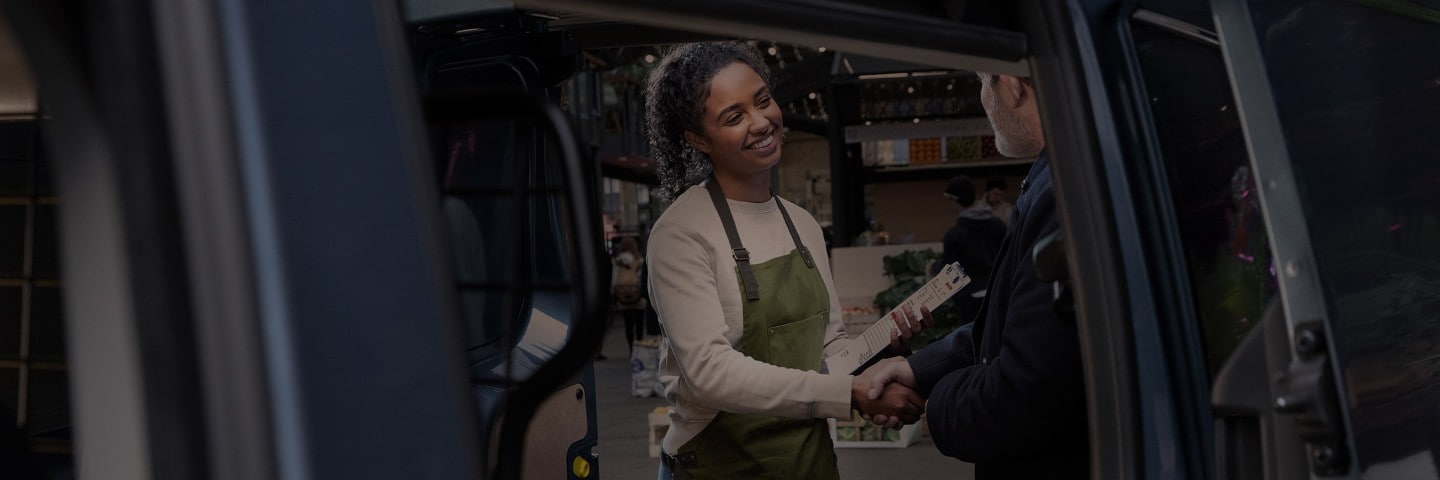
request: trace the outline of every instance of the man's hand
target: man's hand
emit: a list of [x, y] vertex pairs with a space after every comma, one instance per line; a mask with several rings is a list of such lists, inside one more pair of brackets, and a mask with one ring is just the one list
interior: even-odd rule
[[862, 380], [867, 384], [865, 397], [872, 400], [880, 398], [886, 386], [891, 383], [899, 383], [912, 389], [916, 388], [917, 384], [912, 370], [907, 359], [900, 357], [894, 357], [881, 360], [865, 370], [856, 379], [857, 383]]
[[909, 305], [902, 307], [903, 315], [899, 312], [892, 313], [891, 318], [897, 328], [890, 333], [890, 349], [896, 351], [908, 351], [913, 336], [925, 328], [933, 325], [933, 316], [928, 308], [921, 305], [918, 318]]
[[[855, 377], [852, 386], [852, 396], [863, 417], [880, 426], [896, 428], [902, 424], [913, 423], [918, 420], [918, 413], [923, 412], [925, 404], [924, 398], [914, 391], [916, 384], [913, 373], [906, 359], [897, 357], [882, 360]], [[913, 405], [919, 410], [915, 412], [902, 412], [898, 410], [886, 410], [873, 402], [880, 402], [883, 406], [885, 401], [895, 402], [898, 400], [891, 396], [901, 396], [905, 402]], [[893, 387], [904, 387], [899, 390]]]
[[[892, 385], [902, 385], [913, 391], [916, 386], [916, 380], [907, 359], [899, 357], [893, 357], [879, 361], [856, 377], [855, 383], [864, 382], [868, 384], [865, 394], [866, 398], [872, 400], [879, 399], [889, 392], [888, 387]], [[885, 412], [871, 412], [862, 410], [862, 415], [877, 425], [895, 429], [902, 420], [906, 424], [915, 422], [913, 420], [897, 419]], [[923, 413], [925, 404], [922, 396], [919, 406]]]
[[890, 428], [898, 428], [903, 425], [914, 423], [919, 420], [920, 415], [924, 410], [925, 400], [909, 387], [898, 383], [893, 383], [884, 388], [883, 392], [874, 399], [869, 399], [868, 395], [860, 393], [861, 382], [858, 378], [852, 391], [852, 400], [865, 418], [870, 419], [878, 426]]

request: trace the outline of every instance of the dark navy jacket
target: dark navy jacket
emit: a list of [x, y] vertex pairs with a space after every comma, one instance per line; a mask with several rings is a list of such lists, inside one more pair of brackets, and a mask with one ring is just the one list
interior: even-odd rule
[[1089, 457], [1084, 388], [1078, 336], [1073, 319], [1059, 317], [1053, 308], [1054, 286], [1038, 280], [1031, 252], [1037, 241], [1059, 227], [1049, 163], [1043, 152], [1029, 172], [1016, 205], [1009, 233], [1002, 242], [984, 304], [976, 320], [909, 357], [920, 392], [928, 397], [927, 412], [929, 428], [936, 447], [945, 455], [976, 464], [976, 478], [1087, 478]]

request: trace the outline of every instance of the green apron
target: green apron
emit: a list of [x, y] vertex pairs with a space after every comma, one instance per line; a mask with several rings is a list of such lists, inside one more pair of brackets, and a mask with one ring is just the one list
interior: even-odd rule
[[[822, 359], [824, 338], [829, 319], [829, 294], [810, 253], [801, 241], [785, 208], [775, 199], [797, 248], [788, 254], [751, 266], [747, 251], [742, 247], [729, 207], [712, 176], [707, 188], [724, 225], [736, 258], [739, 287], [744, 294], [743, 331], [738, 351], [757, 360], [777, 366], [819, 372]], [[720, 412], [698, 435], [684, 444], [670, 459], [676, 479], [839, 479], [836, 458], [826, 421], [821, 419], [794, 419], [771, 416]]]

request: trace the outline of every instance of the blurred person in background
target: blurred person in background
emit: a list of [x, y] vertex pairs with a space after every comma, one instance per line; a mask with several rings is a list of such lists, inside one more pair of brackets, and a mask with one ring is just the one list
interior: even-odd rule
[[635, 341], [645, 337], [645, 320], [646, 300], [641, 278], [645, 261], [635, 237], [622, 237], [612, 261], [612, 295], [614, 308], [623, 318], [627, 345], [633, 351]]
[[1008, 226], [1010, 223], [1013, 215], [1014, 205], [1007, 201], [1007, 181], [1002, 177], [996, 176], [990, 178], [987, 182], [985, 198], [985, 203], [998, 219]]

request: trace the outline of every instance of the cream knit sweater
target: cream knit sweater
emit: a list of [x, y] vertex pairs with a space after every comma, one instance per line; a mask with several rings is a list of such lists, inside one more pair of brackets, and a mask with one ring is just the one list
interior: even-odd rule
[[[654, 225], [648, 247], [650, 298], [666, 334], [660, 357], [660, 380], [665, 387], [667, 401], [673, 406], [672, 425], [661, 445], [669, 454], [699, 433], [719, 411], [797, 418], [849, 417], [851, 375], [831, 375], [774, 366], [753, 359], [737, 351], [742, 334], [742, 297], [727, 236], [703, 184], [684, 191]], [[743, 246], [749, 251], [753, 265], [790, 253], [796, 247], [774, 200], [758, 203], [728, 200]], [[842, 348], [846, 335], [820, 227], [808, 212], [788, 201], [782, 200], [801, 238], [811, 251], [830, 296], [830, 320], [825, 333], [825, 356]]]

